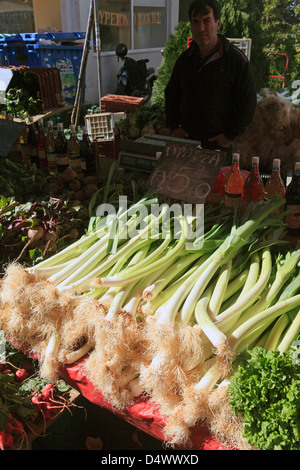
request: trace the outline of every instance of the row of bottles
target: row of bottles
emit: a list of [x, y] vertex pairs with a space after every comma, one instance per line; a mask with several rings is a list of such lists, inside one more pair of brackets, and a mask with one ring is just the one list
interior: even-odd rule
[[228, 175], [225, 181], [225, 206], [232, 208], [235, 201], [242, 204], [242, 209], [245, 210], [250, 203], [257, 203], [263, 200], [271, 200], [277, 195], [285, 198], [286, 202], [285, 209], [289, 211], [286, 217], [287, 230], [289, 235], [300, 236], [300, 162], [296, 162], [292, 178], [286, 188], [281, 175], [280, 166], [281, 162], [279, 158], [273, 159], [272, 173], [264, 185], [260, 174], [259, 165], [259, 157], [256, 156], [252, 157], [252, 162], [250, 172], [245, 180], [239, 166], [239, 153], [233, 153], [232, 166]]
[[[37, 126], [33, 121], [33, 117], [28, 117], [29, 123], [15, 144], [13, 151], [17, 154], [22, 162], [27, 165], [35, 164], [39, 168], [48, 168], [49, 172], [53, 174], [63, 172], [66, 168], [70, 167], [79, 175], [87, 176], [92, 175], [96, 175], [96, 156], [94, 146], [89, 137], [87, 128], [82, 128], [82, 139], [78, 140], [75, 125], [70, 125], [71, 134], [69, 139], [66, 138], [64, 131], [63, 123], [57, 123], [57, 133], [55, 133], [52, 120], [48, 121], [47, 132], [45, 131], [43, 119], [39, 119]], [[8, 116], [2, 112], [1, 119], [8, 119]], [[20, 121], [27, 124], [23, 115]]]

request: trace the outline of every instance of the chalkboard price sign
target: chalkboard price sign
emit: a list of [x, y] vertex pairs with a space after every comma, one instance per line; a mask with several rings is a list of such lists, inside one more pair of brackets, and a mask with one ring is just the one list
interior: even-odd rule
[[208, 196], [226, 157], [226, 152], [217, 150], [211, 150], [174, 143], [175, 144], [167, 144], [163, 151], [158, 164], [150, 176], [148, 182], [149, 186], [160, 194], [188, 203], [197, 204], [203, 204]]

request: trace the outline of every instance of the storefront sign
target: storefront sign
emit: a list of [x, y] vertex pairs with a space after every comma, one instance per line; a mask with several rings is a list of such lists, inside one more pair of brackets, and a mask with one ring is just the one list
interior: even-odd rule
[[[130, 13], [119, 13], [104, 11], [99, 10], [99, 24], [102, 25], [122, 27], [130, 27]], [[133, 15], [134, 21], [134, 26], [143, 26], [157, 24], [161, 24], [161, 13], [157, 11], [155, 11], [148, 13], [138, 13]]]
[[35, 30], [34, 23], [34, 17], [33, 10], [15, 11], [9, 11], [1, 12], [1, 4], [0, 7], [0, 34], [18, 34], [28, 32], [32, 32]]
[[218, 173], [226, 157], [226, 153], [222, 151], [202, 149], [203, 148], [181, 145], [183, 144], [167, 144], [160, 157], [158, 165], [149, 177], [148, 184], [159, 193], [176, 200], [180, 200], [194, 204], [204, 204], [216, 179]]

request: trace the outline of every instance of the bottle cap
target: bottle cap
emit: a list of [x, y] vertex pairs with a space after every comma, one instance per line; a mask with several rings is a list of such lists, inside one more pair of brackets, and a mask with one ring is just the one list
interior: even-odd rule
[[39, 125], [42, 125], [43, 123], [43, 119], [39, 119], [38, 122]]
[[278, 166], [279, 167], [281, 163], [281, 160], [279, 159], [273, 159], [273, 166]]
[[63, 123], [58, 123], [57, 126], [59, 129], [63, 129]]
[[296, 162], [295, 165], [295, 170], [300, 170], [300, 162]]
[[54, 121], [50, 120], [48, 122], [48, 127], [51, 126], [49, 127], [53, 127], [53, 122]]
[[238, 153], [233, 153], [232, 158], [235, 162], [236, 161], [239, 160], [240, 156], [240, 154]]
[[75, 124], [70, 124], [70, 129], [71, 131], [75, 131], [75, 126], [76, 128]]
[[253, 158], [252, 156], [252, 163], [259, 164], [259, 157], [258, 156], [254, 156]]

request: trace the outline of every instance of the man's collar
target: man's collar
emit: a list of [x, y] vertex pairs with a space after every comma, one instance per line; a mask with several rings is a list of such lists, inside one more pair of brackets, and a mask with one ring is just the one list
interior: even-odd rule
[[[219, 56], [222, 57], [224, 52], [224, 38], [222, 35], [218, 34], [218, 41], [216, 45], [212, 50], [203, 60], [207, 61], [209, 58], [217, 52], [219, 52]], [[199, 53], [199, 47], [197, 43], [193, 40], [192, 41], [188, 50], [188, 54], [191, 55], [195, 53]]]

